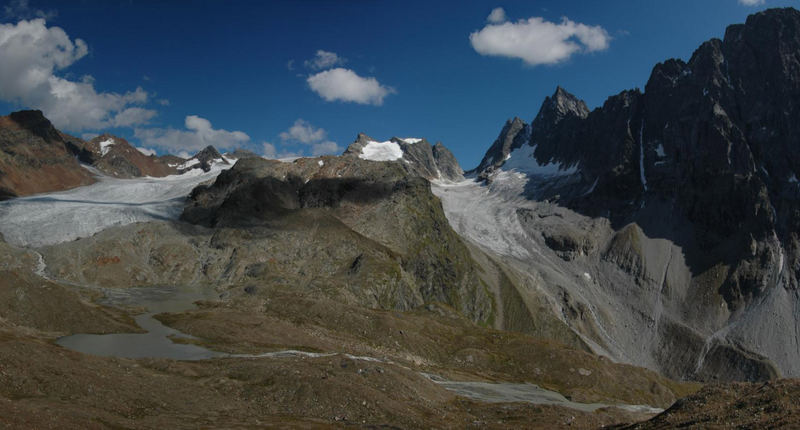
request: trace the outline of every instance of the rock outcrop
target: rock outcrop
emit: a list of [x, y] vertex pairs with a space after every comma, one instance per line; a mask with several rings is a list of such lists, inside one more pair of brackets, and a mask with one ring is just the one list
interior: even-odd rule
[[19, 111], [0, 118], [0, 200], [44, 192], [63, 190], [95, 182], [91, 173], [82, 167], [69, 150], [70, 142], [74, 139], [61, 134], [43, 115], [41, 111]]
[[[427, 179], [409, 172], [401, 162], [376, 162], [342, 155], [342, 157], [302, 158], [290, 163], [258, 158], [246, 158], [238, 161], [234, 167], [221, 173], [213, 185], [197, 187], [192, 193], [180, 218], [185, 221], [217, 229], [221, 237], [274, 235], [274, 246], [286, 242], [272, 258], [278, 259], [282, 267], [295, 268], [276, 279], [268, 260], [251, 268], [255, 276], [267, 276], [274, 282], [289, 282], [299, 285], [310, 284], [367, 306], [394, 309], [414, 309], [430, 303], [444, 303], [474, 321], [490, 324], [494, 315], [493, 300], [478, 272], [467, 248], [449, 225], [438, 200], [432, 195]], [[274, 251], [262, 251], [261, 255], [273, 255]]]

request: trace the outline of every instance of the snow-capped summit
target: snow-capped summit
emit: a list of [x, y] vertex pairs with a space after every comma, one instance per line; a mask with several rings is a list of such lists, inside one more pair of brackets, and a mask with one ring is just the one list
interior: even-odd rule
[[210, 171], [215, 166], [229, 166], [234, 164], [236, 160], [225, 157], [213, 146], [209, 145], [195, 155], [176, 167], [181, 174], [190, 170], [199, 168], [206, 172]]
[[386, 161], [400, 161], [410, 170], [430, 180], [436, 180], [457, 181], [463, 179], [463, 171], [454, 156], [443, 144], [439, 143], [432, 145], [424, 138], [403, 138], [393, 137], [386, 141], [381, 141], [360, 133], [355, 140], [346, 150], [343, 155], [352, 155], [365, 160], [385, 162]]

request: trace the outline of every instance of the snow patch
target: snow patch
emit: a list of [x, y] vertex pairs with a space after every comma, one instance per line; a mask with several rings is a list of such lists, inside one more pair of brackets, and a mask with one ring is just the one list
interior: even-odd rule
[[199, 160], [195, 158], [188, 160], [182, 164], [181, 164], [176, 167], [180, 170], [188, 169], [196, 165], [200, 165], [200, 160]]
[[108, 139], [100, 142], [99, 142], [101, 154], [101, 156], [105, 156], [110, 150], [110, 146], [111, 146], [117, 143], [111, 138]]
[[324, 161], [322, 160], [318, 160], [317, 164], [321, 167], [324, 166]]
[[529, 175], [544, 176], [565, 176], [575, 174], [578, 170], [577, 165], [573, 166], [565, 166], [557, 162], [548, 162], [542, 165], [535, 159], [534, 154], [536, 146], [523, 145], [523, 146], [514, 150], [507, 156], [506, 161], [502, 167], [503, 170], [510, 171], [514, 170], [525, 173]]
[[404, 138], [400, 140], [402, 140], [407, 143], [410, 144], [414, 144], [419, 142], [423, 140], [420, 138]]
[[588, 191], [587, 191], [581, 196], [586, 196], [590, 194], [594, 191], [599, 180], [599, 177], [597, 177], [591, 186]]
[[642, 120], [639, 133], [639, 138], [640, 160], [640, 177], [645, 193], [648, 189], [645, 175], [644, 162], [643, 139], [644, 120]]
[[361, 155], [360, 153], [358, 158], [374, 161], [392, 161], [397, 160], [403, 157], [403, 153], [401, 148], [396, 142], [388, 141], [383, 142], [369, 141], [362, 149]]

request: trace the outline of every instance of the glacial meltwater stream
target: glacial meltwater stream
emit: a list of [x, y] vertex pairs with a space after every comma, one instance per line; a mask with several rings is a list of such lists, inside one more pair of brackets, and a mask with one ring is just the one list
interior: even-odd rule
[[[154, 318], [156, 314], [166, 312], [180, 312], [195, 308], [194, 301], [214, 298], [214, 293], [188, 289], [154, 288], [133, 288], [124, 290], [106, 289], [101, 303], [105, 305], [146, 308], [146, 312], [136, 316], [135, 322], [148, 333], [90, 334], [77, 334], [58, 339], [57, 343], [67, 348], [88, 354], [129, 358], [163, 358], [179, 360], [200, 360], [225, 357], [259, 359], [301, 357], [312, 358], [339, 355], [355, 360], [380, 362], [396, 364], [384, 359], [333, 353], [314, 353], [292, 350], [269, 352], [258, 354], [229, 354], [210, 350], [200, 346], [184, 343], [174, 343], [173, 339], [193, 339], [193, 337], [166, 326]], [[589, 412], [606, 407], [617, 407], [628, 411], [657, 413], [662, 410], [644, 405], [616, 405], [595, 403], [589, 404], [573, 402], [556, 392], [547, 390], [532, 384], [449, 381], [433, 374], [421, 373], [429, 380], [458, 395], [478, 401], [493, 403], [500, 402], [519, 402], [556, 405]]]

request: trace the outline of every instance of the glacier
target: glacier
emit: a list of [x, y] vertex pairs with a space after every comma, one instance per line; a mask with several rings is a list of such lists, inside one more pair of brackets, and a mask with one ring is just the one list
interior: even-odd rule
[[8, 243], [19, 246], [36, 247], [51, 245], [90, 236], [108, 227], [153, 220], [177, 220], [182, 211], [185, 198], [198, 184], [215, 179], [218, 174], [232, 166], [216, 164], [207, 173], [197, 168], [181, 175], [173, 175], [161, 178], [148, 177], [131, 179], [119, 179], [103, 175], [91, 168], [98, 176], [98, 183], [65, 191], [39, 194], [0, 202], [0, 232]]

